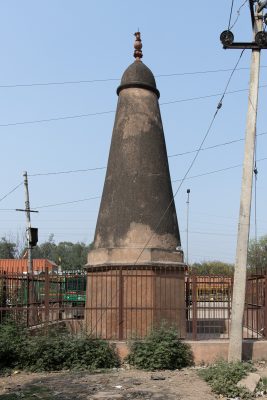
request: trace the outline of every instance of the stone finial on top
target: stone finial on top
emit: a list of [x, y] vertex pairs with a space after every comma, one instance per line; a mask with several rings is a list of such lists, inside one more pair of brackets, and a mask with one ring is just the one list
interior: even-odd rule
[[136, 59], [136, 61], [141, 61], [141, 59], [143, 56], [141, 48], [142, 49], [141, 33], [139, 31], [135, 33], [134, 34], [136, 38], [134, 44], [135, 51], [134, 52], [134, 56]]

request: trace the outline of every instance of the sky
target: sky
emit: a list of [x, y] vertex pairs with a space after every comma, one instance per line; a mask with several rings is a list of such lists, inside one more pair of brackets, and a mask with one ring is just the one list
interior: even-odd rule
[[[55, 241], [92, 242], [104, 181], [117, 101], [116, 89], [123, 72], [133, 61], [134, 31], [141, 30], [143, 46], [143, 61], [154, 73], [160, 93], [160, 104], [168, 155], [187, 153], [168, 158], [174, 193], [195, 155], [192, 151], [198, 148], [210, 124], [222, 92], [240, 55], [241, 50], [224, 50], [219, 39], [220, 33], [228, 27], [231, 0], [192, 2], [172, 0], [146, 0], [141, 3], [125, 0], [50, 0], [39, 2], [32, 0], [9, 0], [0, 2], [1, 71], [0, 80], [0, 135], [1, 139], [0, 200], [23, 181], [23, 171], [29, 174], [30, 207], [40, 212], [32, 214], [32, 226], [39, 227], [39, 242], [45, 242], [53, 233]], [[233, 143], [201, 151], [192, 169], [175, 197], [176, 207], [183, 249], [187, 249], [186, 229], [187, 197], [186, 190], [190, 188], [188, 251], [190, 263], [213, 260], [234, 262], [239, 209], [247, 107], [251, 51], [247, 50], [243, 55], [229, 87], [222, 106], [203, 147], [209, 147], [229, 142]], [[256, 155], [258, 172], [256, 198], [253, 192], [251, 228], [250, 238], [266, 234], [267, 217], [265, 213], [267, 165], [267, 139], [267, 131], [263, 120], [266, 109], [266, 50], [262, 52], [257, 129], [258, 134]], [[26, 220], [25, 214], [14, 210], [24, 207], [24, 189], [22, 184], [0, 202], [0, 236], [21, 241], [25, 234]], [[237, 41], [250, 41], [252, 36], [249, 8], [247, 2], [241, 9], [233, 31]], [[243, 0], [235, 0], [232, 18], [234, 22]], [[88, 170], [69, 173], [60, 173], [74, 170]], [[255, 228], [255, 209], [257, 223]]]

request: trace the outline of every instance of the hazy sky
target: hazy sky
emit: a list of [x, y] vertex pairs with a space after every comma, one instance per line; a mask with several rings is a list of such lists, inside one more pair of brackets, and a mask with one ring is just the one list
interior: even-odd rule
[[[24, 170], [30, 175], [73, 170], [106, 167], [117, 100], [116, 90], [122, 73], [133, 60], [133, 33], [139, 28], [142, 34], [144, 62], [154, 72], [161, 95], [160, 102], [168, 153], [172, 155], [191, 151], [197, 148], [205, 134], [230, 74], [240, 54], [240, 50], [223, 50], [219, 38], [220, 32], [228, 27], [231, 0], [193, 2], [149, 0], [138, 2], [123, 0], [59, 0], [33, 1], [9, 0], [0, 2], [1, 71], [0, 84], [0, 128], [1, 142], [0, 199], [21, 182]], [[191, 188], [189, 231], [189, 260], [194, 261], [217, 259], [234, 262], [243, 155], [248, 93], [250, 51], [246, 51], [227, 91], [239, 91], [227, 95], [204, 147], [239, 140], [233, 143], [201, 152], [190, 174], [194, 176], [231, 167], [235, 168], [186, 180], [176, 198], [176, 205], [183, 246], [186, 250], [186, 189]], [[105, 168], [92, 171], [29, 177], [30, 198], [32, 208], [85, 199], [96, 198], [68, 204], [41, 208], [39, 214], [32, 215], [32, 225], [39, 228], [40, 241], [46, 241], [50, 233], [54, 233], [56, 241], [92, 241], [105, 175]], [[21, 185], [17, 190], [0, 202], [0, 234], [15, 239], [17, 234], [22, 235], [25, 229], [25, 215], [13, 210], [24, 205], [24, 191]], [[262, 61], [257, 133], [261, 134], [257, 142], [257, 159], [267, 158], [267, 132], [262, 116], [266, 109], [266, 51], [262, 51]], [[258, 161], [257, 205], [258, 235], [267, 234], [265, 205], [266, 197], [267, 160]], [[238, 41], [250, 41], [252, 34], [248, 4], [245, 4], [233, 30]], [[182, 178], [195, 154], [190, 153], [169, 158], [172, 181]], [[232, 21], [236, 18], [236, 11], [244, 0], [236, 0]], [[36, 121], [73, 116], [79, 117], [32, 123]], [[251, 238], [254, 233], [254, 201]], [[174, 192], [180, 183], [173, 182]], [[208, 71], [229, 70], [218, 72]]]

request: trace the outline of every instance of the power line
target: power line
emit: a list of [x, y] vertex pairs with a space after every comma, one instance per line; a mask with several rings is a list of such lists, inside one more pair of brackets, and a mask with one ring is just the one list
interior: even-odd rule
[[34, 207], [34, 209], [41, 209], [45, 208], [58, 206], [60, 205], [73, 204], [75, 203], [87, 201], [97, 199], [102, 197], [100, 196], [96, 196], [88, 198], [87, 198], [76, 200], [71, 201], [67, 202], [63, 202], [59, 203], [46, 205]]
[[42, 176], [57, 175], [64, 174], [75, 173], [84, 172], [100, 170], [106, 169], [106, 167], [97, 167], [93, 168], [81, 169], [74, 170], [60, 171], [55, 172], [39, 173], [33, 174], [29, 174], [27, 175], [31, 177]]
[[[62, 81], [48, 82], [41, 82], [22, 84], [14, 84], [0, 85], [0, 88], [20, 88], [27, 87], [50, 86], [65, 85], [82, 84], [99, 83], [113, 81], [120, 81], [120, 78], [105, 78], [101, 79], [79, 80]], [[215, 73], [228, 72], [233, 70], [229, 69], [225, 69], [205, 70], [199, 71], [183, 72], [164, 74], [155, 75], [156, 78], [167, 77], [193, 75], [199, 75], [204, 74]], [[235, 70], [237, 71], [242, 70], [249, 70], [249, 67], [241, 67]], [[267, 68], [265, 65], [260, 68]]]
[[17, 122], [4, 124], [0, 124], [0, 127], [4, 127], [20, 125], [33, 124], [43, 123], [47, 122], [51, 122], [55, 121], [72, 119], [81, 118], [100, 115], [114, 113], [115, 111], [113, 110], [109, 110], [111, 111], [106, 111], [91, 113], [81, 114], [69, 116], [56, 117], [52, 118], [36, 120], [26, 121]]
[[228, 30], [232, 30], [232, 29], [236, 24], [240, 16], [240, 12], [243, 7], [247, 2], [249, 0], [244, 0], [244, 1], [241, 5], [237, 11], [237, 13], [236, 18], [232, 25], [228, 27]]
[[23, 184], [23, 182], [20, 183], [12, 189], [5, 195], [1, 198], [0, 197], [0, 202], [10, 195], [11, 194]]
[[[244, 138], [239, 138], [241, 139], [238, 139], [214, 145], [203, 148], [202, 147], [201, 151], [211, 150], [210, 149], [221, 147], [227, 145], [228, 145], [239, 142], [244, 141]], [[186, 152], [178, 153], [170, 155], [168, 155], [168, 158], [171, 158], [185, 155], [190, 154], [197, 152], [197, 149], [193, 150], [187, 151]], [[267, 132], [265, 133], [262, 134], [267, 134]]]
[[[102, 197], [100, 196], [95, 196], [93, 197], [80, 199], [71, 201], [52, 204], [35, 207], [32, 208], [36, 209], [40, 209], [44, 208], [55, 207], [61, 205], [65, 205], [92, 200], [97, 199]], [[184, 180], [187, 180], [201, 177], [217, 173], [226, 171], [240, 167], [242, 167], [242, 164], [239, 164], [231, 166], [224, 168], [206, 172], [201, 174], [186, 177]], [[14, 209], [10, 208], [1, 208], [0, 211], [15, 211]], [[183, 178], [179, 178], [181, 179], [172, 180], [172, 183], [179, 182], [181, 182]], [[267, 157], [259, 159], [258, 158], [257, 162], [261, 162], [262, 161], [267, 160]]]
[[[73, 170], [59, 171], [42, 173], [28, 174], [29, 177], [44, 176], [56, 175], [65, 174], [76, 173], [92, 171], [101, 170], [105, 170], [107, 166], [101, 166], [103, 167], [98, 167], [82, 169]], [[201, 151], [204, 151], [232, 144], [239, 142], [244, 141], [244, 138], [240, 138], [238, 139], [222, 143], [216, 144], [215, 145], [206, 147], [201, 149]], [[168, 158], [171, 158], [185, 155], [195, 153], [199, 150], [195, 149], [193, 150], [187, 151], [185, 152], [168, 155]], [[266, 135], [267, 133], [267, 132], [263, 132], [259, 134], [256, 135], [259, 136]]]
[[209, 232], [193, 231], [189, 231], [190, 234], [208, 235], [217, 236], [236, 236], [236, 234], [219, 233]]
[[[222, 172], [233, 169], [240, 167], [242, 167], [243, 164], [237, 164], [232, 166], [220, 169], [211, 171], [204, 173], [192, 176], [187, 177], [186, 179], [192, 179], [200, 177], [217, 173]], [[267, 160], [267, 157], [259, 159], [258, 158], [257, 162], [261, 162], [262, 161]], [[177, 182], [179, 182], [183, 180], [181, 179], [175, 179], [177, 180], [172, 180], [172, 183]]]
[[[0, 127], [4, 127], [24, 125], [31, 124], [45, 123], [64, 120], [73, 119], [83, 118], [92, 116], [96, 116], [108, 114], [115, 113], [115, 110], [110, 110], [108, 111], [100, 111], [100, 112], [80, 114], [68, 116], [56, 117], [44, 119], [25, 121], [20, 121], [11, 123], [1, 124], [0, 123]], [[160, 103], [160, 106], [168, 105], [173, 104], [192, 101], [200, 100], [215, 97], [222, 96], [222, 93], [217, 93], [215, 94], [195, 97], [176, 100], [165, 102]], [[224, 93], [224, 97], [226, 95], [243, 92], [248, 91], [248, 88], [242, 89], [226, 92]], [[267, 83], [258, 87], [261, 88], [267, 87]]]

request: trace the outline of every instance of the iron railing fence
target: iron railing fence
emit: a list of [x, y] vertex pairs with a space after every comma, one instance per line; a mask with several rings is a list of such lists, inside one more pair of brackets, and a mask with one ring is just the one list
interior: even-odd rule
[[266, 305], [267, 297], [267, 275], [252, 275], [247, 278], [246, 295], [245, 307], [244, 318], [244, 337], [249, 338], [262, 339], [266, 337], [267, 333], [267, 303]]
[[[10, 317], [32, 328], [69, 322], [75, 331], [78, 326], [89, 334], [111, 340], [126, 340], [146, 336], [152, 328], [159, 326], [163, 322], [170, 324], [176, 328], [181, 338], [194, 340], [213, 339], [228, 339], [230, 330], [233, 277], [214, 275], [201, 276], [190, 273], [184, 277], [184, 272], [177, 267], [163, 266], [153, 267], [148, 265], [135, 267], [104, 267], [100, 270], [76, 271], [58, 274], [47, 269], [31, 275], [17, 272], [0, 271], [0, 323]], [[267, 308], [266, 304], [267, 294], [267, 276], [256, 276], [250, 275], [247, 282], [243, 337], [249, 339], [264, 339], [267, 334]]]
[[84, 317], [86, 278], [84, 271], [69, 271], [66, 273], [53, 273], [46, 268], [42, 271], [39, 271], [32, 274], [11, 271], [0, 271], [0, 322], [10, 318], [29, 327], [52, 323], [58, 321]]
[[180, 267], [140, 265], [133, 267], [103, 267], [97, 270], [92, 269], [88, 271], [87, 282], [87, 299], [85, 314], [85, 325], [88, 333], [93, 335], [100, 336], [105, 339], [116, 340], [127, 340], [136, 337], [145, 337], [151, 330], [163, 323], [171, 324], [178, 332], [181, 337], [185, 337], [186, 315], [185, 309], [184, 280], [184, 272]]
[[204, 276], [200, 275], [190, 274], [186, 278], [185, 282], [186, 290], [187, 329], [187, 338], [192, 340], [217, 339], [225, 339], [229, 338], [232, 292], [232, 277], [227, 276], [213, 275]]

